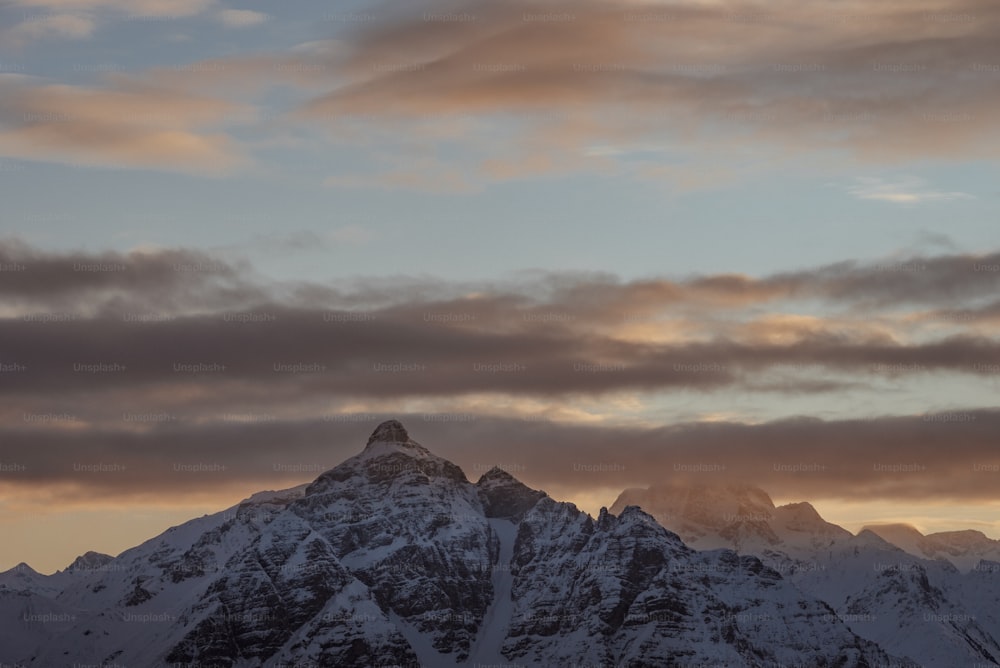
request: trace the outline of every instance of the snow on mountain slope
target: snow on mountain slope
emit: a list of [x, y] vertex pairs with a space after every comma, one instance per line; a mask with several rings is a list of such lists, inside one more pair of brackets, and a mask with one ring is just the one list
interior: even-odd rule
[[11, 666], [36, 653], [40, 645], [51, 642], [81, 623], [86, 623], [85, 615], [74, 609], [61, 605], [45, 595], [25, 590], [16, 590], [0, 587], [0, 664]]
[[[806, 593], [827, 602], [854, 632], [894, 654], [918, 659], [929, 666], [990, 665], [998, 659], [1000, 579], [985, 572], [962, 574], [945, 556], [914, 528], [903, 525], [881, 526], [878, 531], [862, 531], [856, 536], [834, 524], [826, 522], [808, 502], [774, 507], [763, 490], [741, 486], [701, 486], [676, 486], [624, 491], [612, 508], [618, 508], [627, 502], [638, 501], [669, 530], [679, 529], [686, 542], [701, 550], [721, 545], [760, 557], [765, 564], [781, 573]], [[989, 544], [963, 534], [970, 556]], [[952, 544], [962, 541], [949, 535]]]
[[514, 610], [510, 634], [502, 647], [505, 657], [532, 665], [571, 665], [586, 657], [591, 664], [642, 666], [685, 665], [829, 665], [862, 666], [891, 660], [878, 647], [853, 635], [822, 602], [808, 598], [754, 557], [741, 557], [728, 550], [697, 553], [635, 506], [626, 507], [618, 518], [604, 510], [596, 521], [567, 503], [542, 499], [526, 515], [519, 528], [512, 565]]
[[[15, 634], [0, 637], [0, 661], [43, 668], [84, 664], [218, 667], [456, 665], [584, 666], [603, 662], [631, 666], [694, 665], [758, 666], [793, 665], [861, 667], [900, 661], [852, 632], [825, 604], [803, 593], [758, 560], [726, 551], [696, 553], [637, 508], [624, 508], [619, 517], [605, 512], [596, 520], [495, 468], [473, 485], [459, 468], [413, 441], [400, 423], [391, 420], [377, 427], [363, 450], [301, 488], [257, 494], [227, 511], [186, 522], [73, 579], [54, 596], [0, 589], [0, 615], [12, 622], [27, 609], [66, 615], [27, 618]], [[791, 526], [809, 514], [799, 509], [782, 526]], [[759, 494], [749, 490], [746, 503], [764, 504]]]
[[12, 590], [23, 591], [31, 591], [44, 594], [56, 594], [59, 590], [59, 585], [51, 581], [52, 576], [47, 576], [36, 571], [27, 564], [23, 562], [6, 571], [0, 572], [0, 587], [5, 587]]
[[501, 649], [510, 627], [514, 606], [512, 595], [513, 578], [511, 566], [517, 534], [517, 525], [513, 520], [506, 518], [493, 518], [488, 521], [498, 540], [498, 560], [493, 564], [491, 580], [494, 596], [486, 612], [469, 657], [469, 662], [475, 664], [500, 664], [506, 661]]
[[29, 591], [39, 594], [50, 596], [55, 596], [73, 582], [84, 580], [106, 569], [114, 557], [96, 552], [88, 552], [76, 558], [67, 568], [50, 575], [46, 575], [39, 573], [23, 562], [8, 570], [0, 573], [0, 588], [6, 588], [20, 591]]
[[[1000, 627], [970, 610], [968, 598], [962, 593], [964, 578], [949, 562], [923, 560], [886, 543], [872, 533], [862, 531], [852, 545], [841, 546], [822, 562], [822, 567], [804, 570], [790, 577], [805, 592], [814, 595], [828, 602], [856, 633], [877, 643], [888, 651], [917, 658], [927, 666], [1000, 665]], [[992, 589], [995, 606], [998, 589], [993, 582]]]

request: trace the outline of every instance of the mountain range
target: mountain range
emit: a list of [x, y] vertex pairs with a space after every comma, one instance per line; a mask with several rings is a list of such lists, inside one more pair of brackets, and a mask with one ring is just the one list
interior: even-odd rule
[[89, 665], [161, 667], [414, 666], [436, 667], [595, 666], [821, 666], [850, 668], [900, 666], [1000, 666], [1000, 562], [990, 560], [992, 545], [965, 532], [912, 539], [904, 551], [887, 540], [896, 529], [872, 528], [855, 535], [823, 520], [808, 503], [776, 507], [764, 491], [751, 487], [627, 489], [611, 508], [594, 517], [527, 486], [497, 467], [473, 482], [456, 466], [413, 440], [399, 421], [380, 423], [360, 452], [304, 486], [255, 494], [232, 508], [184, 523], [115, 557], [88, 552], [65, 570], [45, 577], [23, 564], [0, 575], [0, 665], [48, 667]]
[[824, 601], [859, 634], [891, 653], [912, 658], [927, 666], [1000, 666], [1000, 543], [976, 531], [943, 532], [924, 536], [915, 528], [899, 524], [866, 526], [857, 535], [824, 520], [809, 502], [775, 506], [766, 491], [747, 484], [663, 485], [624, 491], [610, 508], [612, 514], [637, 505], [652, 515], [660, 524], [678, 534], [686, 544], [700, 550], [731, 549], [739, 553], [755, 555], [806, 593]]

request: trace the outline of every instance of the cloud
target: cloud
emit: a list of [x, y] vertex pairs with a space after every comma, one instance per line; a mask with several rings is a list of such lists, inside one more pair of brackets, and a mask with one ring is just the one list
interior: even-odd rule
[[88, 87], [44, 83], [37, 80], [0, 80], [0, 155], [36, 160], [163, 169], [175, 171], [215, 174], [230, 172], [246, 162], [246, 158], [233, 140], [223, 134], [207, 131], [208, 127], [223, 123], [242, 110], [242, 106], [213, 97], [184, 93], [171, 89], [151, 87], [139, 81], [120, 76], [111, 78], [105, 87]]
[[238, 29], [252, 27], [262, 24], [270, 18], [267, 14], [250, 10], [226, 9], [219, 11], [217, 15], [219, 21], [227, 28]]
[[[840, 160], [889, 165], [927, 159], [950, 160], [991, 159], [1000, 154], [1000, 133], [985, 110], [1000, 106], [1000, 90], [993, 86], [1000, 49], [993, 36], [1000, 28], [1000, 10], [988, 0], [890, 2], [874, 7], [852, 0], [827, 8], [779, 0], [755, 11], [738, 2], [651, 4], [555, 0], [541, 11], [535, 3], [479, 0], [378, 6], [349, 31], [332, 31], [285, 53], [250, 53], [152, 70], [143, 79], [181, 94], [264, 96], [271, 88], [295, 88], [292, 113], [277, 117], [267, 131], [308, 123], [323, 130], [333, 146], [375, 148], [373, 164], [357, 174], [329, 174], [326, 186], [471, 192], [494, 182], [582, 172], [652, 181], [669, 190], [701, 190], [759, 174], [758, 166], [821, 152]], [[188, 16], [219, 9], [213, 16], [229, 28], [257, 25], [268, 15], [248, 10], [222, 9], [207, 0], [123, 2], [119, 0], [22, 0], [21, 6], [43, 7], [59, 13], [100, 12]], [[183, 127], [135, 140], [137, 151], [163, 153], [173, 165], [186, 160], [217, 172], [234, 168], [232, 137]], [[857, 183], [853, 196], [907, 205], [966, 198], [967, 194], [904, 181]], [[39, 132], [7, 142], [11, 155], [54, 153], [43, 146], [65, 138]], [[118, 155], [113, 164], [136, 164], [135, 157]], [[244, 124], [258, 115], [249, 109]]]
[[893, 181], [888, 181], [875, 177], [862, 177], [857, 179], [858, 183], [849, 189], [849, 193], [860, 199], [874, 200], [907, 205], [935, 202], [950, 201], [961, 199], [974, 199], [973, 195], [967, 193], [955, 191], [941, 191], [928, 188], [924, 180], [914, 177], [907, 177]]
[[[580, 491], [697, 478], [705, 472], [672, 468], [674, 463], [712, 465], [713, 480], [751, 479], [782, 498], [866, 495], [893, 498], [982, 498], [996, 483], [973, 466], [993, 463], [990, 446], [1000, 424], [996, 411], [960, 406], [941, 413], [938, 394], [926, 397], [927, 414], [832, 421], [802, 419], [752, 424], [728, 414], [668, 428], [656, 403], [681, 397], [687, 415], [733, 393], [754, 393], [877, 396], [883, 387], [919, 392], [920, 380], [986, 382], [1000, 371], [1000, 345], [994, 328], [1000, 255], [911, 257], [917, 269], [902, 271], [853, 262], [761, 277], [714, 275], [624, 282], [605, 274], [531, 274], [491, 283], [457, 283], [405, 277], [362, 278], [336, 285], [269, 282], [244, 263], [189, 249], [143, 249], [128, 253], [44, 252], [12, 239], [0, 243], [0, 404], [0, 441], [5, 444], [4, 460], [27, 467], [4, 479], [15, 486], [45, 484], [75, 504], [94, 494], [150, 499], [167, 489], [205, 491], [210, 485], [272, 487], [308, 479], [299, 463], [315, 474], [357, 451], [359, 425], [403, 414], [417, 438], [475, 473], [485, 471], [497, 456], [524, 466], [524, 480], [539, 487]], [[180, 475], [191, 462], [226, 465], [212, 477]], [[295, 248], [323, 239], [306, 232], [272, 240]], [[127, 468], [104, 476], [74, 465], [118, 464]], [[600, 475], [572, 464], [621, 464]], [[921, 329], [928, 323], [950, 322], [947, 332]], [[633, 422], [608, 419], [610, 405]], [[801, 464], [818, 465], [801, 475], [789, 472]], [[894, 318], [878, 305], [893, 300]], [[807, 299], [808, 313], [794, 310]]]
[[[0, 395], [32, 402], [77, 404], [82, 393], [101, 395], [109, 407], [136, 400], [210, 416], [261, 399], [261, 387], [274, 411], [318, 410], [322, 402], [431, 400], [442, 402], [485, 396], [576, 402], [628, 392], [649, 396], [688, 392], [706, 395], [735, 391], [789, 395], [829, 394], [939, 376], [982, 379], [984, 370], [1000, 369], [994, 310], [976, 301], [996, 293], [1000, 256], [920, 258], [920, 272], [881, 272], [856, 264], [760, 278], [721, 275], [624, 283], [595, 275], [548, 275], [482, 285], [391, 278], [361, 279], [340, 285], [267, 282], [248, 265], [185, 249], [149, 249], [127, 253], [45, 253], [13, 240], [0, 244], [0, 334], [11, 373], [0, 373]], [[937, 311], [902, 310], [889, 318], [878, 305], [889, 299], [947, 306]], [[271, 240], [291, 250], [331, 237], [305, 233]], [[820, 313], [800, 314], [792, 305], [808, 298]], [[784, 311], [760, 312], [765, 302]]]
[[[897, 257], [865, 263], [850, 261], [757, 277], [734, 274], [695, 275], [683, 278], [648, 278], [624, 282], [614, 275], [595, 273], [538, 273], [516, 278], [487, 282], [451, 282], [408, 276], [358, 279], [338, 287], [313, 285], [308, 294], [311, 302], [285, 302], [289, 307], [316, 308], [399, 309], [417, 318], [428, 307], [476, 311], [477, 324], [509, 331], [503, 321], [531, 325], [520, 313], [565, 314], [575, 323], [614, 325], [663, 322], [678, 318], [708, 318], [713, 313], [737, 313], [750, 307], [812, 301], [835, 307], [857, 309], [926, 305], [950, 309], [973, 307], [973, 301], [993, 297], [1000, 288], [1000, 252], [978, 254], [951, 254]], [[40, 308], [48, 307], [47, 299], [79, 298], [81, 290], [93, 287], [95, 292], [87, 298], [102, 301], [100, 286], [115, 279], [101, 274], [89, 278], [71, 270], [75, 264], [115, 262], [181, 263], [189, 262], [224, 267], [227, 277], [253, 285], [250, 269], [200, 251], [179, 249], [134, 253], [126, 259], [117, 254], [45, 253], [15, 240], [0, 241], [0, 262], [25, 265], [25, 272], [10, 275], [0, 288], [10, 299], [29, 298]], [[366, 231], [354, 225], [320, 233], [305, 231], [263, 238], [258, 243], [300, 248], [313, 244], [359, 243], [368, 239]], [[786, 333], [823, 331], [825, 321], [789, 314], [758, 321], [767, 330], [783, 329]], [[288, 300], [282, 285], [254, 284], [253, 298], [263, 301]], [[51, 284], [32, 273], [57, 268], [67, 280]], [[184, 314], [184, 300], [190, 293], [175, 293], [171, 313]], [[145, 284], [134, 284], [134, 297], [145, 298]], [[164, 292], [176, 287], [178, 282], [163, 281]], [[202, 272], [189, 280], [201, 280], [212, 275]], [[122, 275], [122, 290], [133, 279]], [[246, 305], [241, 299], [232, 306]]]
[[82, 15], [65, 13], [61, 14], [54, 13], [37, 16], [26, 17], [24, 21], [0, 33], [5, 42], [18, 46], [43, 39], [85, 39], [91, 37], [96, 28], [96, 23], [92, 18]]
[[[144, 499], [244, 485], [247, 492], [308, 481], [362, 449], [366, 437], [379, 421], [392, 417], [402, 419], [414, 439], [461, 466], [473, 481], [494, 465], [503, 464], [518, 478], [535, 487], [569, 494], [642, 485], [747, 482], [757, 484], [779, 498], [812, 499], [978, 502], [994, 500], [996, 487], [995, 435], [1000, 427], [1000, 411], [972, 408], [961, 411], [833, 421], [800, 418], [755, 424], [727, 421], [702, 422], [647, 428], [521, 420], [487, 415], [348, 413], [309, 420], [236, 420], [198, 425], [160, 420], [139, 431], [121, 428], [74, 431], [36, 424], [0, 428], [7, 464], [17, 464], [24, 469], [4, 476], [11, 489], [49, 488], [56, 499], [81, 504], [94, 497]], [[190, 473], [191, 464], [209, 468]]]
[[[491, 122], [498, 139], [478, 146], [484, 159], [476, 176], [485, 181], [518, 177], [518, 170], [503, 165], [532, 164], [541, 172], [599, 171], [616, 162], [625, 172], [691, 189], [711, 183], [647, 157], [587, 152], [595, 146], [667, 145], [696, 164], [701, 156], [759, 155], [762, 147], [776, 153], [830, 151], [879, 165], [922, 159], [992, 158], [1000, 153], [1000, 136], [985, 110], [1000, 104], [1000, 92], [990, 85], [1000, 50], [992, 36], [1000, 26], [1000, 11], [988, 1], [863, 4], [849, 1], [831, 9], [778, 1], [759, 11], [735, 2], [653, 5], [596, 1], [536, 3], [487, 1], [446, 4], [432, 2], [382, 11], [378, 18], [341, 37], [327, 58], [328, 91], [302, 108], [301, 116], [335, 128], [344, 116], [374, 116], [371, 126], [437, 116], [444, 123], [467, 114]], [[945, 193], [885, 190], [881, 197], [909, 201], [957, 196]], [[739, 44], [738, 56], [729, 46]]]
[[112, 308], [146, 312], [157, 311], [168, 315], [178, 308], [186, 312], [197, 312], [204, 309], [219, 309], [242, 300], [265, 299], [271, 294], [252, 285], [244, 274], [246, 269], [199, 251], [182, 249], [163, 249], [125, 253], [45, 253], [17, 241], [0, 241], [0, 265], [16, 270], [4, 272], [0, 287], [0, 293], [8, 306], [21, 309], [26, 313], [38, 310], [70, 312], [83, 319]]
[[772, 389], [790, 393], [843, 390], [844, 384], [823, 376], [829, 373], [847, 373], [872, 380], [944, 372], [976, 375], [977, 364], [987, 368], [1000, 365], [1000, 345], [990, 339], [956, 336], [916, 345], [858, 340], [848, 336], [806, 335], [781, 344], [709, 340], [670, 345], [621, 340], [587, 333], [578, 327], [526, 327], [500, 334], [483, 329], [436, 326], [437, 313], [461, 314], [454, 304], [422, 305], [430, 322], [396, 310], [367, 312], [298, 310], [264, 303], [248, 311], [224, 311], [198, 316], [176, 317], [146, 312], [123, 312], [98, 318], [49, 322], [38, 316], [0, 322], [6, 358], [26, 371], [0, 377], [0, 394], [49, 395], [140, 387], [183, 388], [192, 378], [230, 394], [230, 402], [256, 384], [268, 385], [276, 402], [293, 402], [306, 396], [383, 398], [448, 397], [487, 392], [543, 397], [597, 396], [618, 391], [720, 390], [729, 387], [769, 388], [767, 373], [786, 365], [818, 369], [800, 382], [787, 380]]
[[176, 17], [191, 16], [204, 12], [215, 4], [215, 0], [13, 0], [12, 4], [27, 7], [42, 7], [57, 11], [109, 10], [136, 16]]

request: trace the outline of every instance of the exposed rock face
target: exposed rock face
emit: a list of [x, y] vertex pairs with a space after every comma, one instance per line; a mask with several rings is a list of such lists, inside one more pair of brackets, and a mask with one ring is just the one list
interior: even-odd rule
[[389, 420], [380, 424], [373, 432], [367, 441], [367, 445], [377, 442], [396, 443], [408, 443], [410, 440], [408, 432], [400, 422], [396, 420]]
[[543, 498], [523, 517], [513, 559], [515, 613], [504, 649], [505, 656], [532, 665], [568, 665], [585, 655], [597, 664], [639, 666], [688, 665], [811, 665], [868, 666], [888, 660], [875, 644], [859, 639], [835, 619], [830, 608], [817, 600], [803, 600], [793, 585], [752, 557], [741, 557], [729, 551], [697, 553], [635, 506], [626, 507], [618, 518], [604, 511], [596, 521], [570, 505]]
[[545, 493], [528, 487], [499, 467], [494, 467], [480, 478], [476, 485], [477, 491], [487, 517], [519, 517], [540, 499], [546, 497]]

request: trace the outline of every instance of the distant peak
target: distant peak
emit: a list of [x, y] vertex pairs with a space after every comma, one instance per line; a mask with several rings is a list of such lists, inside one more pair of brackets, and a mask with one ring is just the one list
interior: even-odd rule
[[400, 421], [394, 419], [385, 421], [378, 425], [369, 438], [367, 444], [370, 445], [375, 442], [402, 443], [407, 443], [410, 439], [409, 434]]
[[516, 478], [500, 466], [493, 466], [492, 468], [481, 476], [476, 484], [481, 485], [498, 482], [499, 483], [504, 483], [519, 482]]
[[12, 572], [24, 574], [30, 574], [41, 575], [26, 562], [21, 562], [7, 571], [8, 572]]
[[905, 523], [884, 523], [882, 524], [871, 524], [863, 526], [862, 531], [869, 531], [884, 538], [886, 535], [898, 536], [906, 535], [923, 538], [923, 534], [913, 525]]
[[[653, 517], [647, 513], [638, 505], [626, 505], [618, 516], [620, 518], [640, 518], [644, 519]], [[602, 513], [607, 512], [606, 508], [601, 508]]]
[[963, 538], [972, 539], [985, 542], [997, 542], [987, 536], [981, 531], [973, 529], [966, 529], [962, 530], [944, 531], [927, 534], [927, 538], [939, 538], [943, 539], [958, 538]]
[[69, 565], [66, 570], [70, 571], [94, 569], [103, 566], [114, 558], [110, 555], [100, 553], [93, 551], [89, 551], [77, 557], [72, 564]]
[[800, 519], [819, 520], [823, 519], [812, 504], [808, 502], [796, 502], [777, 507]]

